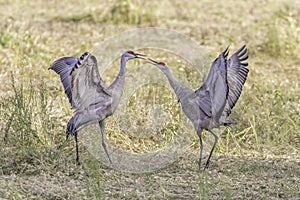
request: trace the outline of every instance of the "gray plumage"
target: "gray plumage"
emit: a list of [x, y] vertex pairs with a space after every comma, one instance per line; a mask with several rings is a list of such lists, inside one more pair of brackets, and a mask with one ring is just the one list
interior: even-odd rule
[[132, 51], [126, 51], [121, 57], [120, 70], [118, 75], [114, 82], [108, 87], [106, 87], [99, 73], [96, 57], [87, 52], [82, 54], [80, 58], [72, 57], [63, 57], [54, 62], [49, 69], [53, 70], [58, 74], [59, 74], [67, 96], [74, 112], [73, 116], [68, 122], [66, 130], [66, 139], [68, 139], [69, 134], [74, 135], [76, 144], [76, 160], [79, 165], [78, 141], [77, 134], [80, 127], [90, 122], [98, 121], [102, 137], [102, 145], [110, 162], [112, 162], [107, 150], [104, 138], [105, 119], [113, 114], [119, 104], [123, 91], [123, 87], [125, 79], [126, 66], [126, 62], [131, 59], [138, 58], [143, 58], [142, 54], [135, 53]]
[[211, 130], [214, 128], [219, 128], [221, 125], [228, 126], [234, 123], [228, 119], [232, 109], [235, 105], [240, 96], [244, 84], [247, 78], [248, 71], [248, 62], [242, 62], [248, 59], [247, 50], [246, 46], [244, 45], [227, 60], [228, 52], [228, 48], [222, 53], [219, 56], [213, 63], [211, 67], [208, 75], [205, 81], [200, 88], [195, 91], [190, 88], [183, 85], [175, 80], [166, 64], [162, 62], [159, 62], [149, 59], [152, 63], [162, 70], [168, 79], [170, 84], [174, 91], [185, 115], [192, 121], [195, 130], [200, 140], [200, 146], [199, 169], [201, 164], [203, 147], [202, 138], [202, 131], [206, 130], [213, 134], [215, 140], [206, 163], [205, 169], [209, 166], [210, 160], [218, 139], [218, 136]]

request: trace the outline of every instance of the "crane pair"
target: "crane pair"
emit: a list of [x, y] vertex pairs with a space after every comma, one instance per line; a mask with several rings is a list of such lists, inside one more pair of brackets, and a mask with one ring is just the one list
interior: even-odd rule
[[211, 130], [222, 125], [227, 126], [234, 124], [228, 118], [240, 95], [249, 71], [247, 67], [249, 63], [243, 62], [248, 58], [246, 45], [244, 45], [228, 59], [228, 48], [216, 58], [211, 67], [208, 75], [205, 81], [199, 89], [194, 90], [178, 82], [174, 79], [170, 70], [166, 64], [162, 62], [158, 62], [142, 54], [136, 53], [130, 50], [122, 54], [120, 62], [120, 70], [118, 75], [112, 84], [108, 88], [104, 83], [99, 73], [96, 57], [87, 52], [83, 54], [78, 58], [74, 57], [63, 57], [54, 62], [49, 69], [53, 70], [59, 74], [67, 96], [74, 112], [73, 117], [68, 121], [66, 132], [66, 137], [68, 140], [69, 134], [74, 135], [76, 144], [76, 161], [80, 165], [78, 149], [78, 130], [81, 126], [93, 121], [98, 121], [101, 133], [103, 148], [110, 162], [112, 161], [107, 150], [104, 135], [105, 120], [114, 113], [121, 99], [124, 85], [127, 61], [138, 58], [147, 60], [159, 68], [166, 76], [175, 93], [184, 113], [193, 124], [195, 130], [200, 140], [199, 170], [200, 169], [203, 149], [202, 131], [207, 129], [214, 137], [214, 142], [208, 158], [206, 162], [205, 168], [208, 168], [215, 147], [219, 137]]

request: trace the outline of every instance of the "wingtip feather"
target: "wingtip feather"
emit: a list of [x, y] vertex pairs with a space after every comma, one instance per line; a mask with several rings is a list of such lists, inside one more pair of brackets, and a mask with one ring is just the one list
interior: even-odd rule
[[247, 53], [247, 49], [246, 45], [244, 45], [237, 51], [237, 55], [240, 57], [246, 54]]
[[223, 54], [225, 58], [227, 57], [229, 53], [229, 49], [230, 45], [229, 44], [225, 50], [224, 50]]

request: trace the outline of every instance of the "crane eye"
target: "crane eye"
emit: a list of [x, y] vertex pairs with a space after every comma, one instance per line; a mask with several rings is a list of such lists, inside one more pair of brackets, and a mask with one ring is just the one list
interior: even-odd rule
[[160, 62], [157, 64], [165, 66], [166, 64], [164, 62]]
[[131, 50], [130, 50], [126, 52], [133, 55], [135, 55], [135, 53]]

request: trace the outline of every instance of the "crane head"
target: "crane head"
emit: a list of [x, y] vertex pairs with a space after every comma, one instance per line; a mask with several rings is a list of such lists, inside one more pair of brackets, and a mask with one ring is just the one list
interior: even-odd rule
[[133, 52], [135, 51], [129, 50], [125, 52], [125, 54], [124, 52], [122, 56], [128, 61], [128, 60], [137, 58], [146, 59], [145, 56], [147, 55], [137, 53]]
[[163, 70], [164, 69], [168, 68], [167, 67], [166, 63], [162, 62], [159, 62], [154, 60], [150, 58], [147, 58], [147, 60], [149, 60], [151, 64], [152, 64]]
[[158, 62], [159, 65], [167, 66], [166, 65], [164, 62]]

